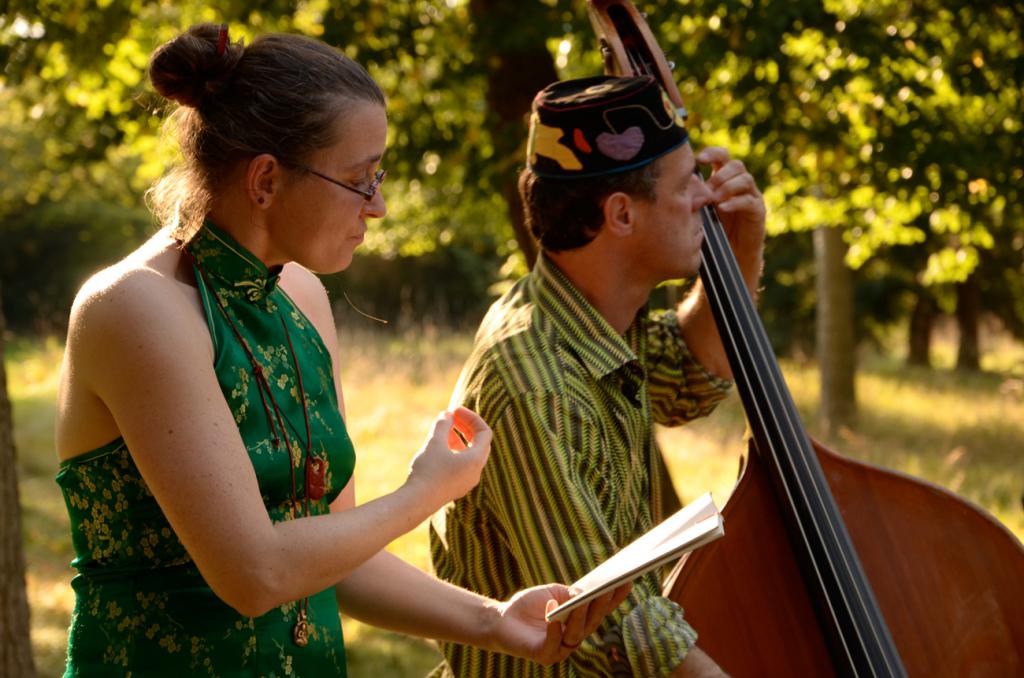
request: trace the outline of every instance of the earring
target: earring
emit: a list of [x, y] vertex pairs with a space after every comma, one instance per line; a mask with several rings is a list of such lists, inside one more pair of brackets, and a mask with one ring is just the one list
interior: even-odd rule
[[264, 205], [264, 199], [263, 197], [259, 197], [257, 200], [258, 203], [262, 205], [263, 203]]

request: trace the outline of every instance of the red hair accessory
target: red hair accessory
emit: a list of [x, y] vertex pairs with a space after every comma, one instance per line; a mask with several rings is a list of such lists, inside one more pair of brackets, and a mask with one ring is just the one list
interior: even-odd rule
[[217, 55], [221, 57], [224, 53], [227, 45], [228, 37], [228, 27], [226, 23], [222, 23], [219, 30], [217, 50]]

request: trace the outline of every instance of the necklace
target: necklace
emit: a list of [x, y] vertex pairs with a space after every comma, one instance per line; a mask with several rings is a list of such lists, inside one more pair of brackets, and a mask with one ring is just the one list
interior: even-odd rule
[[[304, 420], [306, 435], [303, 463], [304, 475], [304, 500], [301, 514], [295, 476], [295, 465], [292, 460], [292, 448], [283, 417], [263, 370], [233, 320], [220, 303], [215, 303], [249, 360], [271, 434], [274, 450], [280, 450], [283, 443], [289, 463], [293, 519], [310, 515], [310, 500], [319, 501], [326, 493], [326, 474], [329, 461], [314, 454], [312, 450], [312, 439], [309, 415], [299, 362], [284, 317], [279, 316], [292, 360], [296, 376], [296, 384]], [[300, 647], [305, 647], [309, 641], [308, 597], [304, 597], [298, 604], [297, 618], [292, 633], [293, 642]], [[205, 272], [191, 252], [184, 250], [191, 260], [207, 288], [212, 289]]]

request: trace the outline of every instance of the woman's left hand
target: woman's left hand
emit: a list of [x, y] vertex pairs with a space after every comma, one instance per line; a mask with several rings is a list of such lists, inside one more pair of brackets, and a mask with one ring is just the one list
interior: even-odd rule
[[521, 591], [498, 607], [499, 618], [494, 635], [496, 650], [547, 665], [562, 661], [572, 653], [628, 595], [631, 589], [631, 584], [624, 585], [574, 610], [564, 624], [556, 621], [548, 623], [545, 619], [547, 611], [570, 599], [573, 595], [567, 587], [559, 584], [550, 584], [535, 587]]

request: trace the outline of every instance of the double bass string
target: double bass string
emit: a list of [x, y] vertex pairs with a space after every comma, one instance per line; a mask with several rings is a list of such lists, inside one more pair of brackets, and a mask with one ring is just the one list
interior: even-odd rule
[[[835, 623], [856, 631], [862, 661], [854, 657], [845, 634], [837, 634], [851, 666], [863, 665], [875, 675], [900, 675], [903, 669], [886, 654], [888, 634], [867, 583], [820, 467], [797, 415], [791, 398], [774, 361], [774, 356], [713, 208], [706, 207], [701, 210], [706, 234], [701, 275], [710, 297], [717, 302], [716, 315], [721, 315], [719, 325], [729, 336], [724, 338], [733, 347], [734, 367], [747, 385], [748, 414], [754, 414], [760, 419], [762, 437], [781, 473], [780, 482], [796, 518], [795, 526], [810, 556], [810, 564], [822, 590], [838, 593], [823, 596]], [[865, 643], [864, 632], [874, 637], [875, 645]], [[774, 429], [767, 427], [766, 412], [775, 424]], [[792, 454], [779, 454], [778, 445], [784, 446]], [[822, 575], [822, 566], [830, 571], [829, 581]], [[817, 540], [808, 539], [808, 528], [816, 534]], [[782, 440], [774, 441], [771, 430], [777, 431]], [[753, 387], [755, 380], [761, 388], [761, 395]], [[793, 496], [794, 490], [800, 495], [803, 505]], [[759, 353], [761, 370], [753, 356]], [[785, 473], [781, 466], [787, 461], [789, 472]], [[849, 582], [853, 591], [848, 591], [843, 581]], [[725, 313], [727, 300], [732, 314]], [[841, 568], [845, 577], [837, 576]]]
[[[747, 387], [743, 393], [749, 395], [748, 416], [754, 415], [761, 421], [760, 431], [768, 432], [767, 417], [775, 422], [774, 431], [788, 432], [793, 440], [798, 435], [789, 408], [783, 408], [783, 417], [787, 426], [780, 426], [780, 415], [772, 405], [773, 399], [764, 397], [765, 393], [773, 391], [776, 400], [784, 398], [772, 374], [768, 374], [770, 383], [765, 383], [765, 375], [753, 365], [748, 366], [742, 356], [750, 356], [755, 349], [764, 364], [766, 351], [757, 333], [749, 330], [753, 323], [751, 304], [744, 304], [744, 284], [723, 245], [720, 241], [724, 236], [717, 221], [705, 207], [701, 212], [707, 246], [704, 255], [705, 270], [702, 279], [720, 308], [724, 307], [727, 299], [732, 301], [731, 308], [735, 317], [745, 316], [747, 331], [737, 322], [742, 343], [733, 332], [733, 323], [723, 321], [720, 328], [727, 331], [739, 378]], [[806, 483], [800, 480], [801, 473], [795, 464], [803, 462], [803, 474], [811, 477], [811, 486], [821, 504], [820, 488], [813, 481], [813, 474], [806, 459], [800, 454], [781, 455], [776, 449], [778, 442], [766, 433], [764, 440], [775, 464], [780, 465], [789, 462], [796, 487], [785, 481], [780, 486], [794, 512], [800, 513], [794, 492], [801, 494], [804, 506], [811, 506]], [[820, 536], [823, 531], [813, 511], [803, 520], [797, 520], [795, 525], [807, 551], [811, 551], [812, 540], [808, 537], [806, 521], [810, 520], [816, 533]], [[812, 557], [811, 564], [821, 586], [825, 586], [818, 559]], [[839, 620], [833, 601], [826, 595], [825, 600], [834, 619]], [[788, 448], [793, 452], [802, 452], [800, 444], [789, 444]], [[825, 557], [831, 567], [836, 568], [826, 552]], [[760, 386], [760, 392], [754, 388], [755, 383]]]
[[[748, 386], [743, 392], [749, 396], [748, 416], [755, 415], [761, 423], [759, 431], [767, 431], [767, 417], [775, 421], [775, 430], [796, 435], [795, 428], [787, 408], [783, 408], [783, 418], [789, 426], [783, 428], [771, 398], [764, 398], [763, 393], [773, 391], [776, 398], [783, 397], [776, 383], [765, 383], [765, 375], [754, 366], [749, 366], [742, 356], [750, 356], [754, 350], [760, 353], [763, 363], [765, 349], [756, 332], [749, 332], [752, 311], [743, 301], [743, 283], [724, 249], [720, 239], [724, 237], [719, 226], [706, 209], [701, 209], [707, 246], [703, 252], [705, 269], [702, 279], [720, 308], [724, 307], [726, 299], [730, 299], [735, 317], [744, 316], [749, 330], [745, 333], [741, 324], [736, 328], [743, 342], [733, 332], [733, 324], [727, 321], [720, 324], [728, 332], [728, 341], [732, 346], [739, 380]], [[799, 480], [800, 472], [794, 465], [801, 460], [804, 465], [804, 474], [813, 476], [805, 459], [797, 459], [792, 455], [779, 455], [775, 449], [777, 442], [767, 435], [764, 441], [772, 454], [772, 461], [780, 465], [789, 460], [796, 482], [796, 488], [784, 481], [781, 488], [794, 511], [798, 511], [793, 492], [800, 492], [804, 505], [810, 506], [810, 498], [805, 484]], [[811, 550], [811, 541], [808, 536], [805, 521], [798, 520], [796, 526], [807, 549]], [[816, 532], [821, 534], [822, 530], [813, 512], [807, 518], [812, 522]], [[819, 564], [815, 559], [811, 561], [821, 585], [824, 586]], [[832, 601], [826, 598], [833, 616], [837, 618]], [[811, 481], [812, 486], [820, 501], [820, 491]], [[759, 384], [761, 398], [754, 387], [755, 383]], [[789, 449], [800, 450], [800, 445], [791, 445]]]

